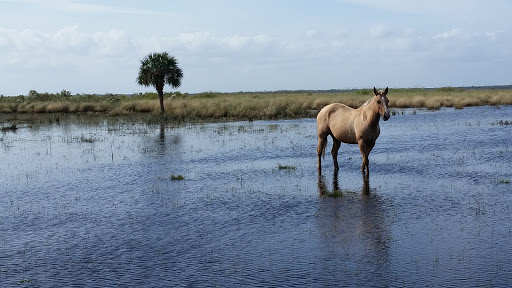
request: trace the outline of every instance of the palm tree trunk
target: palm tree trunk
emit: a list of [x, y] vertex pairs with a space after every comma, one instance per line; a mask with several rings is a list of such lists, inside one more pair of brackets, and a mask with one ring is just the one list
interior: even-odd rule
[[163, 90], [157, 90], [159, 97], [160, 105], [161, 109], [161, 113], [163, 116], [164, 112], [164, 101], [163, 103], [164, 97]]

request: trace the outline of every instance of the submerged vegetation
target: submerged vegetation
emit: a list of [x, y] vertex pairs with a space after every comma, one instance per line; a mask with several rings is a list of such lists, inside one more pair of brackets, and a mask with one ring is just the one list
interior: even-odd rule
[[322, 190], [321, 193], [322, 196], [330, 198], [340, 198], [344, 197], [343, 192], [343, 191], [342, 191], [338, 189], [334, 190], [331, 190], [333, 191], [327, 190]]
[[512, 121], [506, 120], [500, 120], [495, 123], [492, 124], [502, 125], [500, 126], [507, 125], [512, 125]]
[[[227, 118], [238, 119], [267, 119], [313, 117], [325, 105], [335, 102], [340, 102], [356, 108], [361, 105], [372, 96], [371, 88], [358, 90], [298, 91], [220, 93], [210, 92], [195, 94], [182, 93], [178, 92], [164, 94], [165, 118], [169, 120], [221, 119]], [[149, 93], [128, 95], [112, 94], [99, 95], [91, 94], [72, 95], [69, 91], [64, 90], [57, 94], [41, 93], [31, 90], [28, 94], [12, 97], [0, 97], [0, 113], [70, 113], [103, 114], [109, 116], [129, 115], [135, 113], [146, 113], [159, 114], [160, 110], [159, 97], [157, 93]], [[512, 105], [512, 89], [508, 87], [501, 89], [492, 89], [456, 88], [448, 87], [433, 89], [390, 89], [390, 108], [419, 108], [438, 109], [442, 107], [450, 107], [461, 108], [469, 106], [498, 105]]]
[[182, 175], [176, 175], [172, 174], [170, 177], [171, 180], [176, 181], [180, 181], [185, 179], [186, 178]]
[[297, 168], [296, 166], [290, 165], [284, 165], [278, 164], [278, 169], [281, 170], [296, 170]]

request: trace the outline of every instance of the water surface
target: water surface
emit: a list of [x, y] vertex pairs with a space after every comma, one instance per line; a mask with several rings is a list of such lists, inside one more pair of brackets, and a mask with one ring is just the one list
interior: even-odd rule
[[[512, 120], [512, 106], [432, 110], [399, 110], [386, 122], [381, 122], [381, 134], [370, 156], [370, 180], [365, 182], [360, 172], [361, 158], [358, 146], [342, 144], [339, 154], [340, 171], [335, 175], [330, 156], [330, 139], [321, 175], [316, 168], [316, 121], [312, 119], [172, 125], [155, 125], [116, 119], [91, 119], [62, 116], [50, 123], [42, 124], [6, 118], [3, 127], [17, 123], [18, 130], [0, 132], [0, 284], [4, 287], [90, 286], [94, 287], [245, 286], [316, 286], [510, 286], [512, 282], [512, 168], [511, 125], [499, 125], [499, 121]], [[172, 175], [185, 177], [180, 181], [171, 180]], [[333, 190], [339, 197], [331, 197]]]

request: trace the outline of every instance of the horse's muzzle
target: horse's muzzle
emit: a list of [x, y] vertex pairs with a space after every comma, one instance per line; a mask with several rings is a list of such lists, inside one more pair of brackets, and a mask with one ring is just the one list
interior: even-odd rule
[[387, 121], [390, 117], [390, 115], [387, 111], [382, 117], [384, 121]]

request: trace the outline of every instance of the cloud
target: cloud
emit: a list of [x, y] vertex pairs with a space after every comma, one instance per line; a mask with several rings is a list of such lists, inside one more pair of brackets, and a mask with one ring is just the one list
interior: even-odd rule
[[131, 43], [124, 31], [114, 29], [102, 32], [88, 33], [81, 32], [77, 26], [68, 26], [53, 32], [44, 32], [27, 29], [22, 31], [0, 28], [0, 50], [4, 56], [0, 58], [0, 66], [4, 66], [8, 64], [20, 64], [30, 67], [42, 65], [71, 62], [73, 62], [68, 59], [72, 56], [91, 57], [113, 57], [127, 54], [131, 48]]
[[92, 54], [100, 56], [119, 57], [128, 52], [133, 47], [124, 30], [113, 29], [105, 32], [97, 32], [92, 35], [92, 41], [91, 50]]
[[305, 37], [311, 38], [316, 36], [320, 33], [315, 29], [310, 29], [308, 30], [307, 30], [305, 34], [307, 36]]
[[[45, 32], [34, 30], [11, 30], [0, 27], [0, 66], [16, 63], [33, 67], [38, 65], [70, 63], [74, 65], [87, 65], [93, 60], [113, 61], [117, 58], [124, 59], [141, 57], [151, 52], [164, 50], [179, 55], [198, 66], [207, 61], [231, 63], [253, 63], [255, 67], [263, 63], [272, 63], [276, 65], [295, 62], [315, 64], [315, 60], [322, 63], [342, 61], [366, 63], [393, 56], [402, 58], [419, 57], [428, 57], [439, 58], [435, 55], [465, 55], [464, 51], [472, 50], [468, 55], [478, 56], [478, 49], [489, 51], [488, 42], [499, 43], [508, 35], [505, 31], [470, 32], [457, 28], [432, 33], [410, 29], [392, 30], [384, 25], [375, 25], [368, 28], [369, 38], [365, 38], [364, 34], [346, 29], [339, 29], [334, 31], [310, 29], [287, 35], [256, 33], [251, 34], [227, 33], [215, 33], [203, 31], [178, 33], [174, 35], [139, 37], [120, 29], [92, 32], [84, 32], [77, 26], [67, 26], [52, 32]], [[76, 57], [92, 60], [74, 64]]]
[[432, 38], [435, 40], [447, 40], [457, 38], [463, 36], [464, 36], [463, 33], [462, 29], [456, 28], [441, 33], [435, 34]]
[[235, 34], [229, 35], [221, 35], [205, 32], [194, 32], [190, 33], [181, 33], [174, 37], [176, 44], [191, 49], [200, 49], [210, 47], [215, 47], [230, 50], [240, 50], [249, 48], [254, 45], [264, 45], [270, 41], [272, 41], [272, 37], [264, 34], [246, 35]]
[[68, 26], [59, 30], [54, 33], [48, 35], [48, 38], [53, 46], [59, 49], [64, 49], [67, 47], [76, 47], [82, 45], [86, 40], [86, 36], [78, 30], [78, 26]]
[[[510, 56], [508, 45], [510, 33], [500, 30], [477, 32], [459, 28], [434, 31], [419, 31], [412, 28], [393, 30], [386, 25], [378, 24], [356, 30], [340, 27], [332, 29], [311, 28], [287, 33], [275, 31], [267, 33], [214, 33], [207, 30], [146, 36], [140, 36], [121, 29], [112, 29], [90, 32], [73, 25], [47, 32], [34, 29], [17, 30], [0, 28], [0, 67], [5, 79], [21, 78], [27, 75], [39, 75], [44, 78], [46, 71], [52, 71], [52, 77], [75, 83], [75, 88], [58, 83], [53, 86], [75, 92], [99, 93], [104, 92], [131, 92], [139, 89], [134, 80], [140, 59], [151, 52], [166, 51], [177, 57], [185, 72], [182, 89], [189, 92], [254, 90], [263, 89], [299, 89], [312, 88], [308, 82], [320, 83], [316, 88], [330, 88], [367, 86], [377, 79], [382, 82], [393, 82], [406, 87], [411, 77], [421, 74], [431, 77], [428, 81], [433, 82], [439, 76], [410, 72], [415, 71], [434, 71], [440, 67], [463, 65], [476, 62], [497, 62]], [[69, 70], [73, 72], [80, 81], [71, 79]], [[29, 88], [39, 90], [36, 84], [27, 83]], [[346, 81], [345, 86], [338, 86], [339, 81]], [[29, 80], [35, 82], [39, 76], [34, 76]]]
[[391, 35], [391, 31], [387, 26], [380, 24], [381, 25], [376, 25], [370, 28], [370, 36], [373, 38], [383, 38]]

